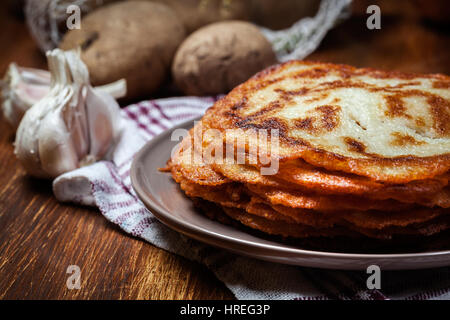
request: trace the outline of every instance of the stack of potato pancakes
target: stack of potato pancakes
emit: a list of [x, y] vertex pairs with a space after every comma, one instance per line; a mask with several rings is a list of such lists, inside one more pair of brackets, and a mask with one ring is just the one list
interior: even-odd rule
[[178, 146], [164, 170], [169, 171], [185, 193], [208, 216], [224, 223], [237, 222], [269, 234], [295, 238], [344, 236], [386, 239], [406, 235], [427, 236], [441, 232], [450, 227], [450, 77], [443, 75], [421, 75], [356, 68], [349, 66], [299, 61], [292, 61], [262, 71], [215, 103]]

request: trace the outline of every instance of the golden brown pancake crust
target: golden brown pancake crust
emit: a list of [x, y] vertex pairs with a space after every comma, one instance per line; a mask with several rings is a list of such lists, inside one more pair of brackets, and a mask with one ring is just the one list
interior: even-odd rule
[[[173, 176], [187, 196], [194, 198], [198, 198], [219, 204], [227, 213], [226, 208], [241, 209], [238, 220], [242, 223], [269, 233], [295, 237], [296, 232], [292, 232], [293, 226], [300, 225], [301, 237], [316, 236], [326, 236], [345, 235], [341, 230], [348, 230], [349, 234], [357, 233], [376, 238], [388, 238], [394, 234], [415, 234], [413, 230], [415, 226], [422, 224], [426, 227], [428, 222], [447, 215], [450, 211], [440, 208], [416, 208], [408, 210], [401, 210], [394, 212], [386, 212], [375, 210], [362, 211], [354, 210], [342, 210], [325, 212], [300, 208], [296, 208], [272, 203], [254, 194], [243, 185], [238, 183], [230, 183], [218, 186], [208, 186], [196, 184], [188, 180], [177, 168], [172, 168]], [[432, 234], [443, 228], [448, 224], [440, 224], [440, 229], [435, 227], [430, 229]], [[319, 228], [321, 232], [312, 232], [310, 228]], [[247, 212], [250, 217], [242, 218], [243, 212]], [[334, 230], [336, 228], [342, 232], [328, 232], [329, 229]], [[292, 231], [279, 232], [285, 227]], [[279, 226], [269, 229], [279, 222], [283, 222]], [[261, 228], [257, 228], [263, 221], [262, 219], [266, 220]], [[417, 233], [422, 234], [423, 230], [417, 228]], [[290, 223], [289, 227], [281, 226]]]
[[[227, 129], [278, 129], [280, 134], [281, 150], [277, 156], [282, 161], [289, 159], [302, 158], [312, 165], [332, 170], [348, 172], [391, 183], [405, 183], [415, 180], [431, 178], [446, 173], [450, 168], [450, 150], [436, 150], [435, 154], [425, 156], [411, 155], [406, 153], [393, 156], [388, 156], [370, 151], [363, 143], [352, 137], [342, 137], [347, 147], [345, 154], [337, 151], [333, 152], [319, 146], [310, 139], [292, 135], [293, 130], [302, 127], [319, 136], [325, 132], [333, 133], [339, 122], [344, 121], [337, 115], [339, 101], [334, 106], [326, 105], [320, 106], [311, 117], [296, 121], [287, 121], [277, 113], [291, 103], [292, 99], [316, 91], [324, 95], [340, 88], [358, 88], [367, 92], [375, 93], [386, 100], [382, 105], [386, 110], [382, 117], [394, 125], [399, 117], [407, 122], [403, 125], [406, 129], [413, 122], [416, 129], [425, 132], [433, 132], [433, 138], [440, 139], [448, 146], [450, 137], [450, 104], [446, 87], [440, 86], [441, 92], [445, 92], [445, 97], [435, 91], [434, 83], [450, 83], [450, 77], [441, 74], [425, 75], [382, 71], [370, 69], [358, 69], [350, 66], [299, 61], [292, 61], [268, 69], [259, 73], [246, 82], [232, 90], [228, 95], [217, 102], [205, 114], [203, 121], [212, 127], [223, 131]], [[268, 105], [256, 108], [252, 101], [253, 94], [269, 87], [278, 94], [278, 98]], [[422, 100], [423, 108], [427, 108], [428, 123], [421, 117], [413, 118], [408, 112], [405, 101], [412, 97]], [[390, 147], [401, 146], [409, 143], [420, 145], [413, 137], [394, 131]], [[287, 79], [295, 79], [305, 81], [300, 88], [289, 90], [278, 84]], [[335, 81], [319, 80], [330, 74], [334, 76]], [[391, 81], [388, 86], [385, 82], [378, 84], [376, 80]], [[421, 83], [426, 83], [426, 88], [421, 87]], [[249, 140], [249, 145], [256, 142]]]

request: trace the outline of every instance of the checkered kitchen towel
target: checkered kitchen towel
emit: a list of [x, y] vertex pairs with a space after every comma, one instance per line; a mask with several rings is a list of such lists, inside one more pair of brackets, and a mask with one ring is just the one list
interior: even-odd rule
[[158, 247], [204, 264], [229, 288], [238, 299], [450, 299], [450, 268], [445, 268], [416, 271], [383, 271], [381, 281], [381, 290], [369, 290], [366, 286], [367, 275], [363, 272], [322, 270], [270, 263], [236, 255], [224, 250], [220, 250], [187, 238], [161, 224], [144, 206], [137, 197], [132, 188], [129, 174], [133, 156], [146, 142], [159, 133], [183, 121], [201, 115], [216, 100], [212, 98], [181, 97], [146, 101], [126, 107], [121, 112], [124, 129], [111, 160], [98, 162], [62, 175], [55, 180], [53, 185], [55, 196], [61, 201], [68, 201], [81, 204], [97, 206], [106, 219], [120, 226], [125, 232], [141, 238]]

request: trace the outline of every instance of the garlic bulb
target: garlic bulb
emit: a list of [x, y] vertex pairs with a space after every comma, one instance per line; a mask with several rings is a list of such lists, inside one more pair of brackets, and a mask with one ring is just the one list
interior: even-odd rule
[[63, 173], [95, 161], [104, 157], [112, 146], [119, 133], [119, 106], [112, 96], [105, 92], [91, 87], [87, 68], [75, 52], [56, 49], [46, 53], [51, 77], [51, 83], [49, 92], [25, 113], [16, 133], [15, 150], [16, 155], [28, 173], [36, 177], [53, 178]]
[[4, 78], [1, 82], [3, 102], [2, 106], [4, 117], [13, 127], [17, 127], [24, 113], [36, 102], [48, 93], [50, 82], [50, 73], [41, 70], [18, 67], [15, 63], [11, 63]]
[[[0, 85], [2, 90], [2, 97], [3, 99], [2, 108], [5, 119], [9, 122], [14, 129], [16, 129], [25, 112], [34, 104], [43, 98], [50, 91], [50, 72], [32, 68], [26, 68], [18, 66], [14, 63], [11, 63], [3, 80], [0, 81]], [[96, 87], [96, 89], [106, 92], [115, 98], [120, 98], [126, 95], [126, 81], [122, 79], [110, 84]]]

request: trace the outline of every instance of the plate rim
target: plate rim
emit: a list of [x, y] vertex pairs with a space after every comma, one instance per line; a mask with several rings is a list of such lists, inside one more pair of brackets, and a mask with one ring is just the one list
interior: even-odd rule
[[[130, 171], [131, 184], [138, 197], [157, 219], [169, 228], [207, 244], [233, 251], [229, 246], [223, 245], [224, 241], [234, 247], [243, 245], [254, 249], [263, 250], [267, 253], [268, 249], [271, 253], [279, 253], [275, 256], [289, 257], [287, 256], [297, 255], [321, 258], [330, 258], [342, 260], [357, 259], [371, 260], [380, 259], [391, 261], [400, 259], [421, 258], [426, 258], [450, 255], [450, 250], [438, 251], [432, 251], [413, 253], [376, 254], [358, 253], [346, 253], [310, 250], [290, 247], [281, 247], [270, 244], [262, 244], [225, 235], [215, 232], [209, 230], [175, 218], [170, 212], [159, 205], [155, 199], [147, 199], [151, 194], [140, 182], [138, 175], [138, 167], [141, 159], [165, 138], [175, 129], [187, 127], [188, 125], [201, 118], [200, 116], [182, 122], [172, 127], [167, 129], [155, 136], [144, 144], [138, 152], [134, 155]], [[241, 254], [262, 259], [261, 257], [249, 254], [239, 251]], [[211, 220], [216, 223], [220, 224], [219, 222]], [[278, 254], [283, 252], [283, 255]]]

